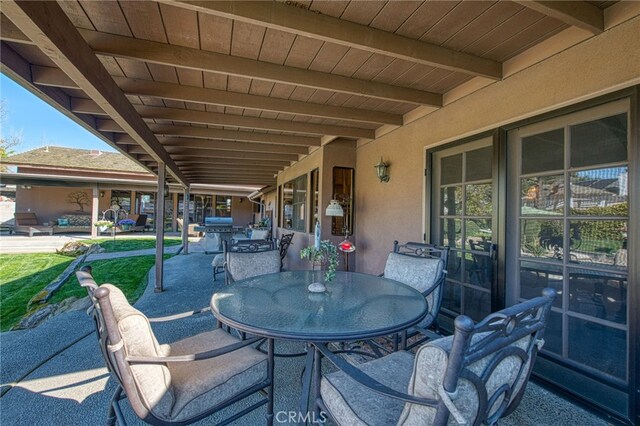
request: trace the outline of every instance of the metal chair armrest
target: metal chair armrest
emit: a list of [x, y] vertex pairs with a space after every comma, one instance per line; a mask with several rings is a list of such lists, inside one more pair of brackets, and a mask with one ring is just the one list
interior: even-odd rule
[[152, 318], [148, 318], [149, 322], [154, 323], [166, 322], [178, 319], [187, 318], [191, 316], [211, 311], [211, 307], [206, 307], [199, 310], [191, 311], [186, 312], [168, 316]]
[[140, 364], [156, 364], [176, 362], [187, 362], [196, 361], [214, 358], [240, 349], [258, 342], [264, 338], [255, 337], [217, 349], [193, 354], [175, 356], [161, 357], [128, 356], [125, 358], [129, 363]]
[[428, 399], [420, 398], [404, 393], [395, 390], [377, 381], [340, 357], [336, 355], [327, 348], [326, 344], [322, 343], [313, 342], [313, 344], [321, 353], [325, 357], [335, 366], [349, 376], [350, 378], [364, 386], [380, 394], [406, 402], [422, 405], [434, 407], [438, 405], [439, 401], [435, 399]]

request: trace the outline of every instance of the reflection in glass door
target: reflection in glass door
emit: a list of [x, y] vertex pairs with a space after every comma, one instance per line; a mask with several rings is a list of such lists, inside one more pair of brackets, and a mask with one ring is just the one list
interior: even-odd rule
[[457, 147], [433, 153], [431, 242], [450, 247], [449, 262], [442, 307], [443, 311], [451, 315], [465, 314], [476, 320], [481, 319], [491, 312], [492, 302], [492, 289], [494, 278], [494, 257], [496, 246], [494, 242], [495, 213], [493, 167], [493, 139], [489, 137]]
[[[546, 343], [536, 368], [544, 377], [622, 414], [627, 412], [628, 364], [627, 282], [628, 176], [628, 118], [626, 102], [614, 104], [529, 126], [509, 132], [509, 202], [510, 216], [507, 232], [507, 279], [510, 283], [509, 303], [539, 296], [543, 287], [554, 287], [558, 292], [545, 335]], [[576, 379], [590, 386], [575, 387]]]

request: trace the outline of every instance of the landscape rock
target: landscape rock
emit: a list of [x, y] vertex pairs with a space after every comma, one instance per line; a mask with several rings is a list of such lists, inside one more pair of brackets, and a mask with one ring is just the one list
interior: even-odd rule
[[12, 328], [13, 330], [17, 330], [33, 328], [37, 326], [43, 322], [53, 314], [58, 308], [58, 304], [51, 304], [43, 307], [24, 317], [17, 325]]

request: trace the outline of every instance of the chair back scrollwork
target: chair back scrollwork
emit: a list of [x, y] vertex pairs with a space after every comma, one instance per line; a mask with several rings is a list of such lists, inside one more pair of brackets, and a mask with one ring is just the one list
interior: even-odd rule
[[283, 266], [284, 258], [286, 257], [288, 249], [291, 244], [293, 238], [295, 234], [293, 233], [289, 233], [291, 234], [284, 234], [280, 239], [279, 243], [279, 247], [281, 262], [281, 269]]

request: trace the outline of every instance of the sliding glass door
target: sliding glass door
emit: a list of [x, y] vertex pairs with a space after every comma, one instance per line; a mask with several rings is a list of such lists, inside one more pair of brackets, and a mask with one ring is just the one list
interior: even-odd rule
[[629, 387], [628, 268], [627, 235], [629, 224], [629, 190], [628, 171], [629, 108], [627, 100], [614, 103], [524, 127], [508, 132], [508, 189], [507, 256], [508, 304], [538, 296], [544, 287], [554, 287], [558, 292], [545, 335], [546, 342], [535, 370], [548, 380], [619, 413], [627, 413]]
[[442, 310], [451, 317], [460, 314], [465, 314], [478, 321], [491, 312], [494, 282], [496, 206], [496, 196], [493, 161], [493, 137], [488, 137], [434, 153], [432, 158], [433, 170], [432, 177], [431, 242], [450, 247], [450, 251]]
[[428, 241], [451, 247], [440, 320], [444, 329], [451, 332], [451, 319], [461, 313], [478, 320], [500, 308], [539, 296], [545, 287], [552, 287], [558, 292], [545, 334], [545, 344], [537, 359], [534, 372], [538, 377], [609, 413], [628, 419], [635, 413], [637, 385], [638, 309], [640, 291], [637, 287], [638, 254], [637, 211], [630, 208], [639, 192], [637, 130], [630, 97], [568, 112], [506, 129], [499, 138], [470, 138], [428, 152]]

